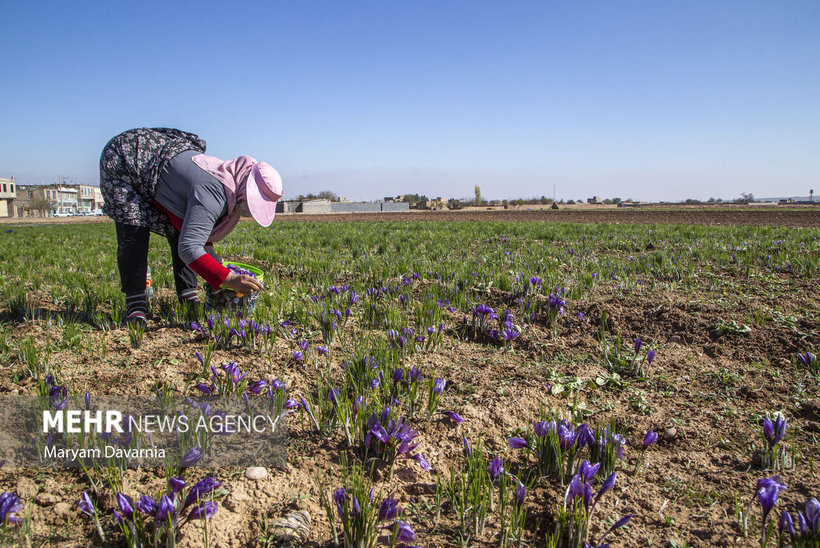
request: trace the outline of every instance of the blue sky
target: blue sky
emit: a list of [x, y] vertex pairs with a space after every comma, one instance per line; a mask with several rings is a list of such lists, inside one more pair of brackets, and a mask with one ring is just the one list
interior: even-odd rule
[[486, 198], [549, 196], [574, 200], [594, 195], [656, 201], [690, 198], [803, 195], [820, 186], [820, 2], [699, 1], [501, 2], [467, 1], [347, 2], [293, 1], [238, 2], [184, 1], [86, 2], [5, 1], [0, 7], [3, 30], [0, 100], [0, 177], [14, 176], [19, 183], [53, 182], [61, 175], [79, 183], [97, 184], [99, 152], [110, 137], [133, 126], [168, 126], [195, 132], [208, 142], [208, 153], [226, 159], [245, 153], [275, 165], [283, 177], [286, 198], [328, 189], [351, 199], [371, 199], [408, 192], [447, 197], [470, 197], [477, 183]]

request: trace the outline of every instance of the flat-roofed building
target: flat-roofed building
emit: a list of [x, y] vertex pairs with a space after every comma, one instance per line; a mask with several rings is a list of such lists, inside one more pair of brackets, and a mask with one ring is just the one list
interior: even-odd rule
[[0, 217], [10, 217], [14, 216], [14, 201], [16, 197], [16, 188], [14, 177], [9, 178], [0, 178]]

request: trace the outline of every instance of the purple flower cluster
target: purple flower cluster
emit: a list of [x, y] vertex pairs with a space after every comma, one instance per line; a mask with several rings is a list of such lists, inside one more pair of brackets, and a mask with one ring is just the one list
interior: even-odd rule
[[212, 340], [217, 348], [229, 348], [234, 344], [239, 347], [252, 348], [262, 350], [269, 348], [272, 344], [275, 337], [274, 329], [269, 325], [260, 323], [252, 319], [245, 319], [241, 311], [234, 314], [215, 312], [207, 316], [204, 326], [196, 322], [190, 322], [190, 329], [201, 334], [207, 339]]
[[4, 491], [0, 496], [0, 525], [5, 524], [18, 524], [22, 523], [22, 519], [16, 515], [19, 512], [23, 509], [23, 504], [20, 498], [14, 493]]
[[817, 498], [812, 498], [806, 504], [803, 510], [797, 510], [797, 527], [795, 527], [794, 521], [791, 515], [788, 511], [784, 510], [781, 514], [778, 524], [778, 530], [781, 537], [781, 546], [783, 543], [785, 533], [789, 534], [793, 546], [817, 546], [820, 542], [820, 503]]
[[565, 474], [569, 476], [572, 472], [575, 462], [586, 448], [590, 461], [601, 465], [606, 474], [614, 471], [616, 460], [623, 460], [626, 439], [621, 435], [610, 431], [606, 428], [600, 428], [594, 432], [586, 423], [574, 428], [570, 422], [552, 420], [533, 422], [533, 434], [527, 439], [520, 437], [512, 437], [507, 440], [509, 446], [514, 449], [529, 449], [536, 457], [539, 474], [543, 476], [557, 474], [563, 478]]
[[[189, 489], [186, 497], [181, 496], [187, 484], [182, 477], [174, 477], [169, 480], [169, 490], [157, 500], [147, 495], [141, 495], [137, 500], [119, 491], [116, 495], [117, 508], [113, 510], [114, 518], [125, 535], [139, 535], [148, 544], [164, 527], [170, 539], [174, 536], [178, 527], [185, 521], [199, 519], [210, 519], [216, 512], [218, 507], [216, 502], [204, 499], [223, 484], [212, 477], [207, 477], [198, 482]], [[88, 493], [84, 491], [77, 504], [80, 511], [97, 519], [97, 510]], [[183, 522], [178, 519], [189, 507], [190, 509]], [[156, 533], [149, 533], [149, 525], [152, 525]]]
[[373, 455], [385, 461], [391, 468], [397, 457], [404, 456], [415, 459], [422, 468], [429, 471], [430, 467], [425, 458], [420, 454], [411, 457], [410, 453], [419, 445], [414, 441], [418, 433], [409, 426], [406, 417], [395, 418], [391, 405], [387, 405], [378, 413], [371, 413], [366, 422], [363, 440], [363, 451], [366, 456]]
[[339, 487], [333, 491], [332, 498], [338, 516], [345, 532], [345, 539], [355, 546], [368, 546], [374, 541], [369, 536], [377, 534], [376, 522], [393, 522], [378, 528], [392, 531], [399, 543], [406, 544], [416, 541], [416, 536], [410, 525], [398, 519], [402, 514], [402, 510], [391, 493], [376, 509], [373, 503], [373, 489], [370, 489], [366, 496], [361, 496], [362, 500], [354, 493], [349, 493], [345, 487]]
[[242, 268], [233, 264], [228, 262], [225, 266], [229, 270], [234, 273], [238, 275], [242, 275], [249, 276], [255, 279], [258, 278], [256, 274], [248, 270]]

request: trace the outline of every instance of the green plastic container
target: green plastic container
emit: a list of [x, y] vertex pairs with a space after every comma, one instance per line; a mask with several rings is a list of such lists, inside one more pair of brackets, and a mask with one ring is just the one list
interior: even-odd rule
[[[259, 294], [259, 292], [255, 292], [239, 297], [233, 289], [223, 288], [215, 290], [208, 284], [205, 285], [205, 306], [206, 310], [222, 310], [229, 309], [233, 311], [240, 311], [247, 316], [251, 315], [255, 309]], [[263, 271], [253, 266], [234, 261], [226, 261], [226, 266], [230, 264], [234, 266], [248, 271], [254, 274], [259, 281], [264, 284], [264, 275]]]

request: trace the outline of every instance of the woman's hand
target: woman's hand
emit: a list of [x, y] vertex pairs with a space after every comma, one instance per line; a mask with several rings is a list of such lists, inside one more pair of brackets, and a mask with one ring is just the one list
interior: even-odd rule
[[260, 290], [264, 288], [263, 284], [251, 276], [245, 275], [241, 275], [231, 272], [223, 282], [222, 287], [228, 288], [234, 290], [239, 298], [252, 292]]

